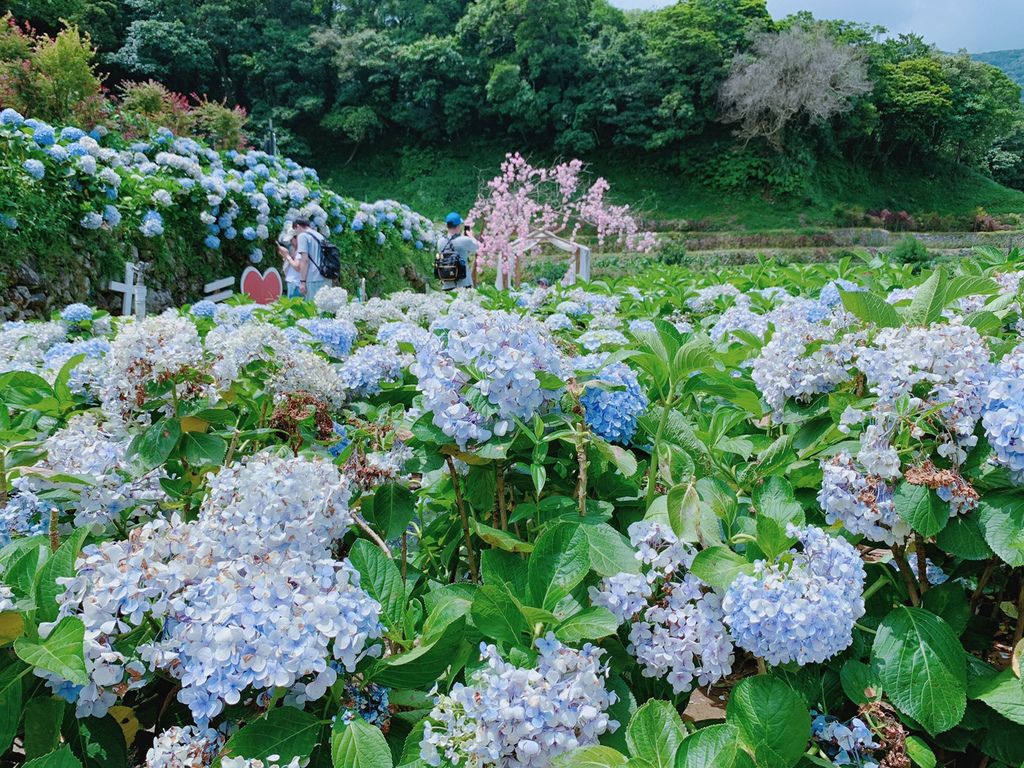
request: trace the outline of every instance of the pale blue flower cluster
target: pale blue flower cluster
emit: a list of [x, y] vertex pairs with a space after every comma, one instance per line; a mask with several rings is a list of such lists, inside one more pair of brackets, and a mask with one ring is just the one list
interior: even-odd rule
[[348, 355], [358, 333], [353, 322], [343, 319], [311, 318], [300, 320], [297, 325], [307, 331], [315, 342], [319, 343], [322, 350], [332, 357], [341, 359]]
[[987, 389], [982, 421], [986, 437], [994, 452], [998, 463], [1010, 470], [1016, 483], [1024, 483], [1024, 345], [1019, 345], [1001, 360], [993, 374]]
[[393, 345], [378, 344], [365, 346], [358, 349], [338, 366], [338, 374], [345, 389], [357, 397], [365, 397], [381, 392], [381, 383], [396, 381], [402, 377], [404, 361]]
[[687, 571], [696, 553], [662, 524], [642, 520], [629, 527], [630, 541], [638, 550], [637, 558], [650, 569], [644, 574], [622, 573], [603, 579], [599, 587], [590, 587], [589, 594], [592, 604], [609, 609], [620, 622], [630, 622], [628, 651], [636, 657], [644, 677], [665, 679], [677, 694], [690, 691], [695, 683], [709, 686], [731, 673], [734, 656], [733, 643], [724, 625], [721, 598], [697, 577]]
[[630, 443], [635, 432], [638, 418], [647, 408], [649, 400], [638, 379], [636, 372], [623, 363], [604, 364], [608, 356], [604, 353], [575, 358], [571, 364], [578, 373], [585, 372], [590, 374], [582, 377], [584, 390], [579, 400], [584, 409], [585, 420], [589, 428], [607, 441], [626, 445]]
[[851, 644], [854, 623], [865, 613], [863, 597], [865, 571], [857, 550], [845, 540], [828, 535], [821, 529], [811, 526], [801, 528], [790, 525], [787, 530], [788, 535], [801, 541], [802, 550], [790, 550], [785, 557], [773, 562], [757, 561], [753, 574], [739, 573], [731, 584], [723, 600], [724, 618], [736, 645], [774, 665], [795, 662], [800, 665], [822, 662], [846, 649]]
[[[331, 658], [350, 673], [380, 634], [380, 606], [359, 587], [359, 575], [347, 561], [333, 560], [332, 548], [351, 523], [349, 482], [329, 461], [259, 454], [222, 470], [213, 479], [195, 523], [158, 519], [132, 530], [128, 539], [84, 548], [74, 577], [62, 581], [61, 615], [78, 615], [86, 624], [86, 660], [91, 682], [86, 688], [72, 692], [80, 716], [102, 715], [116, 700], [126, 678], [144, 685], [144, 670], [162, 669], [180, 681], [179, 701], [189, 707], [198, 725], [204, 725], [227, 705], [239, 702], [244, 692], [302, 685], [305, 700], [318, 699], [339, 677]], [[162, 631], [131, 650], [117, 651], [119, 639], [147, 620], [163, 622]], [[56, 676], [46, 675], [56, 689], [63, 684]]]
[[615, 347], [625, 346], [629, 341], [622, 332], [613, 329], [597, 328], [587, 330], [578, 337], [577, 342], [586, 350], [592, 352], [604, 347], [610, 346]]
[[194, 317], [212, 318], [216, 315], [217, 304], [209, 300], [204, 299], [197, 302], [190, 307], [190, 312]]
[[876, 542], [882, 542], [890, 546], [904, 544], [910, 532], [910, 527], [896, 512], [892, 496], [892, 490], [883, 479], [875, 475], [868, 476], [859, 470], [848, 453], [842, 452], [831, 459], [821, 463], [823, 478], [817, 499], [830, 525], [840, 521], [848, 531]]
[[69, 324], [75, 324], [92, 321], [93, 316], [93, 311], [91, 307], [81, 303], [74, 303], [66, 306], [61, 312], [60, 316], [63, 321]]
[[863, 291], [863, 288], [850, 280], [840, 278], [833, 281], [828, 282], [822, 288], [819, 294], [819, 301], [826, 306], [830, 308], [838, 306], [841, 302], [840, 289], [848, 292], [855, 291]]
[[[407, 242], [417, 248], [437, 241], [432, 222], [393, 200], [357, 204], [321, 186], [314, 170], [257, 150], [217, 152], [188, 137], [176, 137], [166, 128], [159, 128], [148, 139], [134, 142], [127, 148], [102, 146], [107, 131], [95, 130], [89, 133], [68, 125], [59, 130], [36, 119], [26, 120], [13, 109], [5, 109], [0, 131], [18, 153], [22, 169], [31, 179], [63, 184], [86, 202], [108, 204], [119, 199], [123, 181], [130, 180], [129, 199], [116, 216], [132, 216], [132, 225], [149, 238], [164, 234], [164, 222], [157, 217], [155, 208], [168, 209], [177, 202], [183, 214], [174, 216], [173, 225], [191, 227], [208, 249], [219, 250], [241, 235], [248, 244], [269, 240], [273, 230], [300, 215], [310, 218], [322, 235], [343, 233], [347, 224], [381, 247], [390, 242]], [[89, 212], [79, 220], [85, 229], [98, 229], [112, 217]]]
[[44, 534], [48, 529], [51, 510], [56, 508], [53, 503], [42, 499], [29, 489], [21, 490], [9, 496], [6, 504], [0, 508], [0, 548], [9, 544], [14, 537], [24, 537]]
[[426, 725], [420, 747], [420, 757], [429, 765], [501, 766], [505, 768], [539, 768], [550, 765], [556, 756], [580, 747], [597, 743], [600, 736], [617, 728], [619, 724], [608, 716], [607, 710], [618, 698], [605, 688], [609, 669], [600, 661], [603, 650], [588, 643], [580, 650], [564, 646], [550, 633], [536, 641], [538, 655], [534, 668], [519, 667], [503, 660], [494, 645], [481, 644], [481, 655], [486, 664], [470, 675], [467, 686], [456, 682], [448, 695], [438, 695]]
[[540, 377], [547, 374], [559, 381], [565, 372], [562, 356], [543, 328], [533, 320], [502, 312], [477, 310], [463, 314], [452, 312], [436, 321], [434, 329], [447, 331], [431, 345], [418, 350], [416, 360], [409, 370], [417, 377], [425, 411], [432, 412], [434, 424], [463, 448], [470, 442], [484, 442], [494, 435], [502, 436], [512, 428], [515, 418], [528, 420], [555, 401], [562, 393], [562, 385], [545, 385]]
[[225, 741], [224, 735], [214, 729], [191, 726], [172, 726], [156, 736], [146, 755], [145, 768], [205, 768], [213, 763], [214, 758], [221, 749]]
[[60, 371], [72, 358], [81, 355], [85, 358], [72, 368], [67, 382], [72, 393], [96, 395], [106, 370], [105, 357], [112, 347], [105, 338], [89, 338], [68, 342], [59, 342], [50, 347], [44, 354], [42, 362], [42, 374], [49, 380], [55, 380]]

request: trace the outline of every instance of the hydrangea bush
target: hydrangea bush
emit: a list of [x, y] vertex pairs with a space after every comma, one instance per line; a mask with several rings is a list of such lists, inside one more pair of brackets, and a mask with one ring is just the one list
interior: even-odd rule
[[[339, 289], [305, 302], [196, 304], [134, 321], [74, 303], [45, 321], [5, 323], [0, 331], [0, 738], [5, 762], [63, 766], [477, 768], [632, 766], [799, 768], [812, 765], [1021, 765], [1023, 692], [1015, 659], [1024, 645], [1020, 493], [1024, 464], [1018, 253], [985, 253], [919, 276], [880, 257], [783, 269], [768, 263], [707, 273], [668, 266], [587, 287], [393, 294], [359, 303]], [[38, 131], [44, 150], [82, 139]], [[161, 196], [125, 219], [140, 227]], [[37, 127], [14, 126], [34, 143]]]

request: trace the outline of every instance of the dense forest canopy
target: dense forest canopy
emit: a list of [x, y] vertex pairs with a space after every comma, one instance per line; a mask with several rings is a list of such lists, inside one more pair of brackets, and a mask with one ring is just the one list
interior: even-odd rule
[[577, 155], [600, 152], [657, 153], [673, 166], [738, 184], [756, 182], [782, 191], [797, 186], [817, 157], [836, 157], [862, 164], [961, 164], [989, 171], [1004, 184], [1024, 185], [1024, 119], [1019, 86], [995, 67], [964, 54], [944, 54], [916, 35], [884, 36], [882, 28], [848, 22], [815, 20], [809, 12], [773, 21], [763, 0], [686, 0], [656, 11], [624, 12], [601, 0], [352, 0], [332, 4], [302, 0], [16, 0], [8, 6], [14, 17], [44, 31], [57, 31], [65, 19], [89, 35], [109, 88], [125, 80], [155, 79], [175, 91], [240, 105], [249, 111], [249, 136], [264, 141], [272, 123], [279, 148], [305, 158], [327, 145], [352, 156], [379, 143], [440, 145], [503, 139], [522, 149], [539, 148]]

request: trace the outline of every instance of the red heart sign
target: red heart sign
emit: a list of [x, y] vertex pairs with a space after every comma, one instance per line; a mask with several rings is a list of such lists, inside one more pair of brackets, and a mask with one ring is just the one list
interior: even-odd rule
[[243, 272], [240, 283], [242, 292], [259, 304], [271, 304], [281, 297], [283, 282], [280, 274], [276, 268], [269, 268], [263, 273], [251, 266], [247, 266]]

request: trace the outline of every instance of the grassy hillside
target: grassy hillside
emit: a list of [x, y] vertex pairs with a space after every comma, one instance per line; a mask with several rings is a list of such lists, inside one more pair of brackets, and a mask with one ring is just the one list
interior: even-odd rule
[[[652, 160], [598, 157], [590, 159], [592, 171], [609, 179], [616, 202], [628, 202], [654, 220], [703, 221], [708, 228], [759, 230], [835, 225], [835, 207], [848, 208], [906, 210], [912, 214], [969, 215], [980, 206], [993, 215], [1024, 212], [1024, 192], [1003, 187], [983, 175], [965, 170], [951, 170], [942, 177], [894, 171], [873, 171], [841, 163], [825, 164], [814, 173], [800, 196], [778, 196], [754, 189], [728, 193], [701, 183]], [[436, 219], [450, 210], [466, 211], [471, 205], [482, 182], [496, 174], [506, 148], [495, 146], [475, 146], [442, 150], [410, 148], [378, 153], [364, 151], [348, 164], [333, 157], [321, 157], [314, 163], [330, 186], [342, 193], [362, 199], [393, 197]], [[531, 155], [535, 163], [544, 160]]]
[[1017, 83], [1024, 87], [1024, 49], [1013, 49], [975, 54], [971, 58], [991, 64], [1002, 70]]

